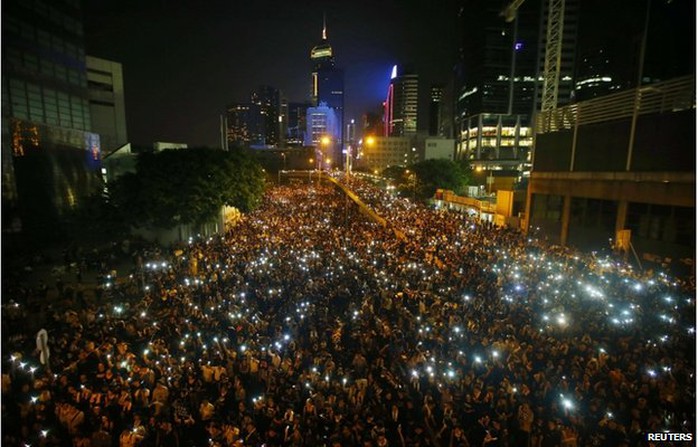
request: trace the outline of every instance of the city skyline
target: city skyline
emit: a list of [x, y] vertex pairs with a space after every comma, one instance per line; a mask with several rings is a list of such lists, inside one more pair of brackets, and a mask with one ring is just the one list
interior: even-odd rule
[[[362, 114], [375, 108], [384, 100], [392, 66], [397, 63], [411, 63], [427, 82], [444, 82], [449, 75], [455, 60], [454, 18], [447, 13], [455, 10], [455, 2], [449, 1], [434, 7], [418, 2], [372, 4], [368, 2], [348, 3], [309, 2], [300, 7], [273, 0], [254, 4], [230, 4], [212, 1], [203, 6], [193, 2], [163, 2], [157, 5], [124, 4], [107, 1], [84, 5], [86, 53], [117, 61], [123, 64], [129, 134], [131, 142], [147, 145], [162, 139], [187, 142], [190, 146], [218, 146], [220, 138], [218, 117], [228, 104], [246, 99], [250, 90], [263, 83], [278, 88], [290, 102], [307, 101], [309, 97], [310, 50], [321, 38], [324, 12], [327, 23], [327, 36], [335, 51], [338, 66], [346, 71], [346, 118], [360, 120]], [[205, 26], [206, 33], [198, 32], [199, 26]]]

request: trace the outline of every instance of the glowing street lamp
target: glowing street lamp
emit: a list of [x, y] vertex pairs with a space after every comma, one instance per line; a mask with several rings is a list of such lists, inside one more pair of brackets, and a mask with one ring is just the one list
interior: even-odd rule
[[478, 165], [476, 168], [476, 172], [480, 173], [481, 172], [486, 171], [487, 176], [486, 177], [487, 191], [488, 195], [491, 194], [491, 186], [493, 182], [494, 184], [494, 178], [492, 175], [492, 170], [491, 166], [487, 166], [485, 169], [482, 165]]
[[319, 184], [321, 177], [322, 166], [323, 158], [327, 153], [327, 151], [330, 147], [332, 140], [329, 135], [322, 135], [319, 140], [320, 144], [319, 153], [317, 157], [318, 167], [318, 184]]

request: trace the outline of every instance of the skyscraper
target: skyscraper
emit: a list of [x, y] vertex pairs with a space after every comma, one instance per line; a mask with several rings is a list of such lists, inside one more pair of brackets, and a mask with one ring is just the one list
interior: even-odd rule
[[288, 105], [288, 118], [286, 140], [287, 145], [292, 146], [301, 146], [304, 144], [306, 132], [307, 111], [310, 106], [310, 104], [306, 102], [301, 103], [295, 102], [290, 102]]
[[266, 146], [275, 146], [279, 144], [280, 138], [279, 118], [281, 111], [281, 103], [279, 90], [270, 86], [263, 85], [257, 88], [251, 95], [251, 103], [258, 106], [261, 116], [263, 140], [262, 144]]
[[55, 219], [100, 187], [100, 139], [98, 134], [92, 132], [80, 5], [79, 0], [33, 1], [8, 0], [3, 2], [2, 53], [2, 191], [4, 210], [3, 217], [17, 217], [12, 210], [19, 211], [24, 222], [34, 217], [36, 222], [45, 225], [52, 225]]
[[385, 105], [385, 136], [407, 136], [416, 134], [417, 130], [418, 94], [418, 75], [396, 65], [393, 67]]
[[227, 113], [227, 136], [229, 144], [236, 147], [246, 147], [264, 144], [264, 125], [260, 111], [260, 105], [252, 103], [239, 103], [228, 106]]
[[306, 137], [305, 146], [315, 146], [316, 150], [316, 157], [319, 167], [327, 168], [334, 167], [341, 167], [343, 162], [342, 157], [340, 141], [337, 136], [341, 134], [341, 123], [338, 118], [334, 109], [322, 102], [316, 107], [311, 107], [307, 109]]
[[[463, 1], [459, 17], [461, 43], [456, 95], [456, 120], [459, 125], [456, 133], [458, 158], [467, 158], [477, 167], [495, 170], [502, 169], [527, 173], [530, 169], [530, 149], [532, 145], [532, 116], [539, 105], [541, 96], [548, 20], [547, 1], [533, 0], [523, 2], [507, 21], [502, 13], [502, 4], [485, 0]], [[559, 104], [570, 101], [573, 86], [578, 8], [579, 0], [568, 0], [565, 10], [560, 55], [561, 62], [557, 100]]]
[[309, 146], [313, 145], [317, 146], [321, 144], [323, 137], [328, 137], [332, 140], [333, 152], [334, 157], [335, 147], [339, 141], [336, 136], [340, 134], [340, 123], [334, 109], [322, 102], [316, 107], [311, 107], [307, 108], [306, 135], [305, 145]]
[[341, 154], [342, 144], [343, 140], [342, 136], [344, 101], [344, 75], [343, 71], [335, 66], [334, 53], [327, 37], [327, 26], [323, 18], [322, 40], [311, 49], [310, 56], [312, 66], [311, 77], [311, 104], [316, 107], [322, 103], [333, 110], [339, 125], [337, 133], [334, 137], [338, 143], [336, 148], [337, 156]]
[[429, 126], [428, 130], [430, 136], [438, 136], [440, 131], [441, 112], [441, 108], [444, 89], [442, 85], [432, 85], [430, 90], [429, 111]]
[[540, 13], [540, 0], [525, 1], [519, 8], [515, 19], [508, 24], [501, 15], [501, 3], [484, 0], [465, 1], [459, 17], [461, 65], [460, 94], [458, 100], [458, 106], [461, 117], [467, 117], [482, 113], [505, 114], [531, 114], [533, 107], [538, 57], [538, 43], [541, 18]]

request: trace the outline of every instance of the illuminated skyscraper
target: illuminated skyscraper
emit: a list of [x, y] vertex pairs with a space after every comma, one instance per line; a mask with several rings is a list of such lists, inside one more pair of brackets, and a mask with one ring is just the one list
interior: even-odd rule
[[323, 18], [322, 40], [317, 45], [312, 48], [310, 55], [312, 65], [311, 80], [311, 93], [310, 91], [311, 104], [316, 107], [323, 103], [334, 111], [338, 124], [337, 134], [334, 136], [339, 144], [337, 144], [337, 156], [341, 154], [342, 144], [343, 111], [344, 107], [344, 75], [343, 71], [335, 66], [334, 54], [331, 46], [327, 38], [327, 26]]
[[305, 145], [309, 145], [319, 146], [323, 137], [328, 137], [332, 140], [333, 152], [337, 152], [335, 147], [338, 141], [337, 137], [340, 133], [340, 124], [334, 109], [321, 102], [317, 107], [311, 107], [307, 109], [306, 136]]
[[[502, 15], [502, 3], [485, 0], [465, 0], [459, 16], [460, 36], [461, 40], [459, 73], [455, 92], [457, 129], [455, 135], [457, 142], [457, 158], [470, 160], [475, 167], [519, 173], [530, 171], [530, 149], [532, 145], [531, 120], [542, 85], [540, 73], [545, 41], [547, 20], [545, 2], [541, 0], [522, 2], [510, 23]], [[574, 53], [574, 33], [572, 16], [576, 13], [577, 0], [570, 0], [565, 19], [569, 24], [563, 34], [561, 61], [565, 80], [560, 85], [558, 100], [569, 99], [572, 83], [570, 76]]]
[[418, 94], [418, 75], [406, 71], [396, 65], [393, 68], [389, 87], [385, 105], [385, 136], [406, 136], [416, 134], [417, 130]]

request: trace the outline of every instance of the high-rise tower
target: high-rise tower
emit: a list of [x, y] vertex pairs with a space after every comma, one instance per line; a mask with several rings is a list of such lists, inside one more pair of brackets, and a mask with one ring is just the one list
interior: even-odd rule
[[385, 105], [385, 136], [404, 136], [416, 134], [417, 130], [418, 81], [418, 75], [400, 68], [400, 70], [397, 65], [393, 67]]
[[[457, 156], [471, 161], [475, 167], [493, 171], [502, 170], [525, 175], [530, 169], [530, 151], [532, 144], [532, 116], [538, 106], [543, 84], [542, 76], [548, 13], [546, 0], [532, 0], [521, 2], [509, 21], [502, 16], [502, 3], [485, 0], [464, 0], [459, 17], [461, 43], [459, 71], [456, 88]], [[572, 89], [578, 7], [579, 0], [569, 0], [565, 11], [560, 53], [561, 63], [557, 98], [559, 104], [569, 101]]]
[[443, 97], [444, 89], [443, 85], [436, 84], [431, 86], [430, 92], [429, 113], [429, 126], [428, 130], [430, 136], [439, 136], [441, 116], [441, 106]]
[[274, 146], [280, 143], [281, 137], [279, 131], [279, 118], [281, 111], [281, 102], [279, 90], [271, 86], [261, 85], [251, 94], [251, 103], [258, 106], [260, 111], [263, 131], [263, 144], [267, 146]]
[[336, 147], [333, 149], [338, 160], [341, 153], [343, 142], [342, 134], [343, 122], [344, 96], [344, 75], [343, 71], [335, 66], [334, 53], [327, 37], [327, 30], [326, 21], [323, 17], [322, 40], [311, 49], [310, 56], [312, 65], [311, 78], [311, 103], [314, 107], [318, 107], [322, 103], [333, 110], [338, 122], [337, 134], [332, 136], [333, 141], [337, 142]]
[[101, 187], [101, 152], [100, 137], [92, 129], [80, 2], [74, 0], [34, 1], [8, 0], [2, 4], [2, 170], [3, 226], [11, 219], [21, 218], [23, 229], [36, 223], [37, 227], [53, 229], [55, 221]]

